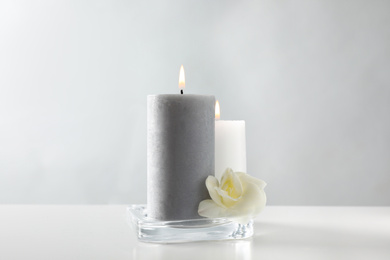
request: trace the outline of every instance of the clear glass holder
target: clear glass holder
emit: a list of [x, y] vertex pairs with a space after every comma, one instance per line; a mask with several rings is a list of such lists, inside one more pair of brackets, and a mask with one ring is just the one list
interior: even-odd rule
[[225, 240], [243, 239], [251, 237], [254, 233], [253, 226], [253, 220], [250, 220], [247, 224], [243, 224], [230, 220], [222, 218], [206, 218], [189, 220], [159, 221], [147, 217], [146, 205], [129, 205], [127, 211], [128, 221], [135, 231], [140, 241], [154, 243], [178, 243], [200, 241]]

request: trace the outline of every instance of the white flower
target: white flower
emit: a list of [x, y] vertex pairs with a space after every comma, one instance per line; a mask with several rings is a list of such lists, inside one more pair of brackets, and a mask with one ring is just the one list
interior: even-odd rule
[[201, 201], [199, 205], [198, 212], [200, 216], [212, 218], [226, 218], [233, 219], [243, 224], [245, 224], [252, 218], [261, 212], [265, 206], [266, 202], [266, 195], [263, 189], [267, 184], [263, 181], [242, 172], [234, 172], [229, 167], [224, 173], [221, 179], [221, 183], [213, 176], [209, 176], [206, 180], [206, 186], [209, 192], [211, 199]]

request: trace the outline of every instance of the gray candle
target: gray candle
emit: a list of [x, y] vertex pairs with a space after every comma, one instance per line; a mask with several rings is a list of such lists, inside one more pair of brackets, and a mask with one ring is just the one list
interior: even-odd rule
[[147, 100], [147, 208], [149, 217], [160, 220], [175, 220], [200, 218], [197, 212], [199, 202], [210, 197], [205, 185], [205, 181], [208, 175], [214, 175], [214, 119], [215, 115], [214, 104], [215, 100], [214, 96], [178, 94], [179, 95], [149, 95]]

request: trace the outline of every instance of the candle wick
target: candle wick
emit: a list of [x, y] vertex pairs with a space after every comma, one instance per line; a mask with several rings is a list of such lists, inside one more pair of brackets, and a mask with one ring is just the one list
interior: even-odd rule
[[183, 94], [183, 90], [181, 90], [181, 94]]

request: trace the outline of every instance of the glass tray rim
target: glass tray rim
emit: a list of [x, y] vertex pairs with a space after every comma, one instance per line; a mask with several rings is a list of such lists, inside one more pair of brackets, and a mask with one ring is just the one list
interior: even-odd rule
[[224, 218], [207, 218], [183, 220], [175, 220], [165, 221], [148, 218], [146, 210], [147, 208], [146, 204], [133, 204], [127, 206], [127, 217], [128, 223], [136, 233], [139, 240], [143, 242], [160, 243], [178, 243], [200, 241], [227, 240], [245, 239], [252, 237], [254, 232], [253, 219], [249, 220], [248, 224], [241, 224], [233, 220]]

